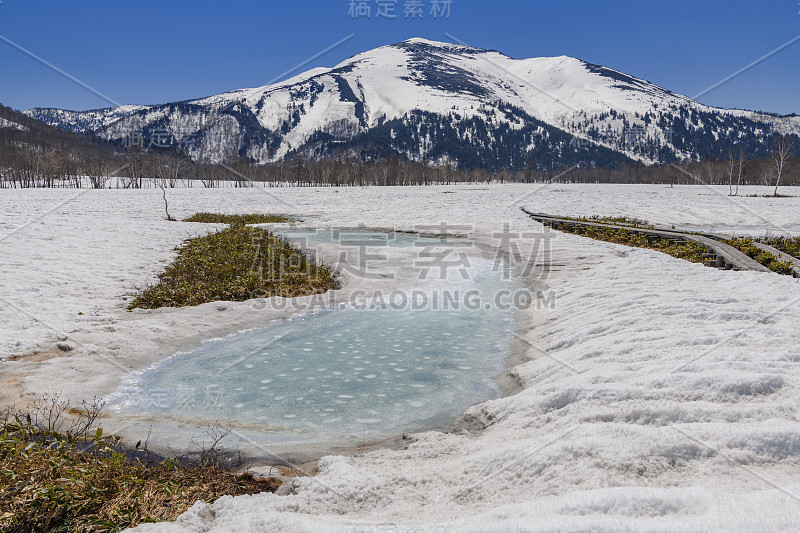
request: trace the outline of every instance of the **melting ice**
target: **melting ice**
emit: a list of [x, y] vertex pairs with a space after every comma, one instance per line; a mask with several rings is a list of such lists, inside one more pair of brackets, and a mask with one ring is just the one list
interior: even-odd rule
[[[455, 309], [336, 308], [204, 344], [200, 349], [174, 357], [137, 375], [128, 390], [146, 391], [151, 402], [131, 401], [128, 394], [116, 406], [123, 413], [160, 414], [185, 426], [201, 427], [214, 421], [233, 421], [255, 432], [264, 446], [273, 443], [322, 444], [357, 439], [366, 440], [432, 427], [445, 422], [472, 405], [497, 397], [500, 392], [492, 378], [502, 371], [513, 319], [513, 309], [464, 308], [463, 302]], [[479, 290], [484, 303], [499, 291], [519, 288], [492, 270], [490, 261], [483, 260], [474, 267], [472, 279], [448, 285], [449, 293]], [[414, 238], [402, 237], [401, 246], [419, 241]], [[154, 390], [161, 399], [153, 402]]]

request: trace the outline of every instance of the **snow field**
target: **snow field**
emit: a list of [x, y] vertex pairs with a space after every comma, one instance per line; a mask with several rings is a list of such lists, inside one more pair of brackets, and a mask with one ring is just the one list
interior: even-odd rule
[[[452, 531], [792, 531], [800, 518], [800, 429], [797, 418], [800, 347], [800, 284], [791, 278], [759, 273], [719, 271], [654, 253], [558, 233], [550, 242], [549, 272], [531, 281], [555, 293], [555, 307], [529, 310], [519, 323], [518, 335], [527, 343], [529, 360], [511, 369], [522, 392], [470, 408], [464, 416], [487, 427], [480, 432], [418, 434], [406, 450], [380, 450], [361, 455], [324, 457], [316, 477], [296, 479], [289, 494], [224, 498], [211, 505], [198, 503], [175, 523], [140, 526], [142, 531], [371, 531], [377, 529]], [[83, 346], [54, 360], [2, 362], [0, 377], [25, 372], [20, 388], [25, 395], [77, 379], [73, 393], [103, 389], [107, 382], [84, 370], [100, 355], [138, 365], [145, 347], [167, 352], [180, 339], [174, 328], [207, 333], [221, 314], [231, 327], [246, 321], [246, 308], [233, 305], [223, 314], [210, 305], [188, 310], [128, 315], [120, 296], [155, 276], [183, 238], [215, 228], [163, 222], [157, 191], [88, 191], [11, 236], [9, 232], [71, 197], [76, 191], [2, 191], [0, 307], [0, 348], [9, 355], [52, 349], [60, 330]], [[168, 190], [172, 213], [182, 218], [196, 211], [279, 212], [300, 215], [309, 226], [366, 226], [412, 229], [424, 224], [469, 224], [485, 245], [506, 221], [515, 232], [543, 230], [519, 211], [520, 206], [558, 215], [627, 215], [654, 223], [719, 227], [744, 226], [760, 232], [800, 232], [798, 198], [726, 198], [724, 188], [643, 186], [495, 185], [391, 189]], [[165, 348], [144, 330], [161, 329]], [[97, 315], [76, 315], [97, 307]]]

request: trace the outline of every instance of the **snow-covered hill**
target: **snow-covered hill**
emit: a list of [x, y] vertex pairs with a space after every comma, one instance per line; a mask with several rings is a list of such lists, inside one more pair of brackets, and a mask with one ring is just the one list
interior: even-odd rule
[[17, 123], [12, 121], [10, 121], [4, 118], [0, 117], [0, 128], [8, 128], [20, 131], [27, 131], [28, 128]]
[[517, 60], [498, 52], [416, 38], [358, 54], [331, 68], [316, 68], [282, 82], [258, 88], [237, 90], [201, 99], [153, 106], [130, 106], [81, 112], [35, 108], [25, 113], [64, 130], [94, 132], [107, 139], [124, 142], [142, 133], [147, 143], [178, 146], [195, 159], [219, 161], [235, 153], [265, 163], [298, 153], [319, 158], [343, 153], [365, 157], [396, 155], [413, 159], [457, 163], [463, 167], [511, 167], [580, 164], [612, 164], [632, 159], [650, 162], [721, 155], [736, 146], [758, 155], [775, 134], [800, 133], [800, 116], [782, 117], [769, 114], [711, 108], [633, 76], [566, 56]]

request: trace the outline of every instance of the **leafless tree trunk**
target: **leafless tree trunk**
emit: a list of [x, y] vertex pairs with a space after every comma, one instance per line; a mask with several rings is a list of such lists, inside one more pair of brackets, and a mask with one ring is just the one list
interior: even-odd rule
[[738, 161], [738, 175], [736, 185], [735, 193], [734, 195], [738, 196], [739, 190], [740, 185], [742, 180], [744, 169], [746, 163], [746, 159], [744, 150], [740, 149]]
[[727, 168], [728, 172], [729, 192], [729, 196], [733, 196], [733, 178], [736, 165], [736, 161], [732, 149], [729, 155], [728, 164]]
[[84, 174], [89, 178], [90, 186], [95, 189], [101, 189], [106, 187], [110, 178], [110, 173], [113, 166], [113, 162], [107, 158], [100, 156], [84, 161], [81, 167]]
[[777, 139], [773, 148], [770, 154], [770, 158], [776, 177], [774, 196], [778, 197], [778, 188], [788, 160], [792, 152], [794, 145], [794, 138], [786, 136], [782, 136]]
[[123, 188], [133, 188], [138, 189], [142, 188], [143, 177], [145, 169], [145, 161], [143, 155], [143, 150], [137, 146], [129, 155], [129, 163], [126, 168], [127, 177], [123, 181]]
[[175, 221], [175, 220], [170, 214], [168, 210], [168, 202], [166, 196], [166, 190], [163, 184], [159, 183], [158, 182], [158, 187], [162, 190], [163, 198], [165, 205], [166, 220], [171, 221]]
[[200, 164], [197, 168], [199, 178], [201, 182], [205, 188], [213, 188], [217, 186], [215, 178], [215, 168], [205, 164]]

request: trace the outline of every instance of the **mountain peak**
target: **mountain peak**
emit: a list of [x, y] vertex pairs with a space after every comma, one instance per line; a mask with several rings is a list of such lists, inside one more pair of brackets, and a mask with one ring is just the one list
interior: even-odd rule
[[479, 52], [484, 52], [489, 51], [479, 48], [462, 44], [439, 41], [418, 37], [414, 37], [390, 46], [402, 48], [415, 47], [427, 47], [439, 49]]
[[[88, 112], [67, 112], [60, 110], [29, 110], [28, 115], [68, 130], [90, 132], [117, 143], [132, 132], [147, 129], [179, 139], [192, 138], [195, 142], [183, 144], [189, 157], [222, 162], [231, 152], [263, 163], [301, 154], [320, 158], [343, 152], [368, 158], [391, 154], [415, 160], [449, 161], [466, 167], [534, 164], [539, 166], [570, 163], [591, 165], [614, 164], [635, 159], [652, 163], [728, 153], [736, 141], [755, 153], [773, 131], [800, 132], [800, 119], [789, 119], [710, 108], [631, 75], [567, 56], [514, 59], [497, 51], [416, 37], [354, 55], [332, 68], [315, 68], [279, 83], [252, 89], [242, 89], [201, 99], [155, 106], [126, 107]], [[738, 139], [730, 141], [729, 131], [743, 131]]]
[[448, 46], [451, 44], [444, 42], [440, 41], [436, 41], [420, 37], [414, 37], [397, 44], [405, 43], [410, 44], [426, 44], [434, 46]]

